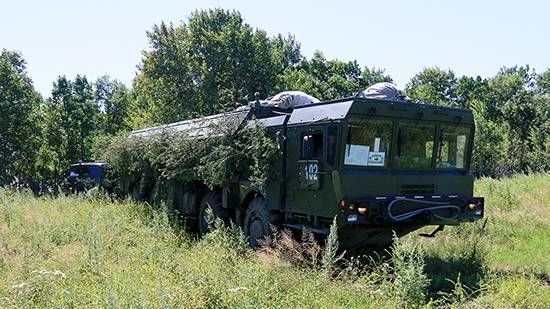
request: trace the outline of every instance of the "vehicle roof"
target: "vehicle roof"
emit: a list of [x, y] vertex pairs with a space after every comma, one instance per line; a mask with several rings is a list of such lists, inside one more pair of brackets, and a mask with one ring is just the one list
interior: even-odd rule
[[107, 165], [107, 162], [82, 162], [80, 163], [72, 164], [71, 167], [88, 166], [102, 166]]
[[[412, 102], [350, 97], [337, 100], [325, 101], [317, 103], [296, 107], [291, 111], [290, 118], [288, 122], [289, 126], [307, 123], [341, 120], [356, 117], [370, 116], [417, 120], [422, 120], [471, 124], [473, 123], [473, 116], [471, 110], [423, 104], [417, 104]], [[263, 118], [262, 121], [266, 126], [282, 125], [282, 119], [278, 116], [273, 116], [278, 121], [272, 121]]]
[[256, 119], [266, 127], [281, 127], [289, 114], [288, 126], [304, 125], [304, 123], [337, 121], [351, 118], [368, 116], [404, 119], [473, 124], [473, 116], [471, 110], [423, 104], [419, 104], [406, 101], [396, 101], [354, 97], [349, 97], [336, 100], [332, 100], [295, 107], [287, 110], [266, 106], [257, 106], [254, 101], [247, 106], [232, 111], [199, 118], [191, 119], [159, 126], [132, 131], [128, 136], [133, 137], [144, 137], [160, 133], [167, 130], [183, 133], [192, 138], [199, 138], [211, 136], [217, 136], [234, 133], [244, 123]]

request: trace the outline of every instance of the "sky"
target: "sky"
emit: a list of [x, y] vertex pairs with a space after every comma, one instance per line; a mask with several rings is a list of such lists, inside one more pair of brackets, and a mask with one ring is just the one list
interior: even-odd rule
[[245, 22], [256, 28], [264, 30], [270, 35], [292, 33], [301, 44], [302, 53], [309, 59], [317, 49], [328, 59], [336, 58], [343, 61], [357, 60], [360, 65], [385, 69], [399, 87], [404, 88], [409, 79], [426, 67], [438, 66], [443, 69], [451, 69], [458, 75], [490, 77], [496, 74], [501, 67], [528, 64], [538, 72], [546, 71], [550, 66], [550, 1], [485, 1], [481, 0], [441, 1], [390, 0], [386, 1], [292, 1], [282, 0], [270, 1], [158, 0], [154, 1], [130, 0], [115, 1], [99, 0], [92, 1], [64, 0], [33, 1], [23, 0], [0, 0], [0, 48], [20, 51], [27, 62], [27, 68], [37, 90], [45, 97], [49, 97], [53, 83], [60, 74], [72, 79], [78, 74], [85, 75], [92, 81], [106, 74], [130, 86], [141, 59], [141, 52], [149, 48], [145, 32], [161, 22], [179, 24], [186, 21], [192, 12], [198, 9], [215, 8], [233, 9], [241, 12]]

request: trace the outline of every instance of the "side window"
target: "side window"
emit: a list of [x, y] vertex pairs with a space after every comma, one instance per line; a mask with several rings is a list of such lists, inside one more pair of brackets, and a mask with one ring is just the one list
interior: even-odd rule
[[314, 159], [319, 160], [323, 158], [323, 135], [320, 131], [315, 133], [304, 134], [302, 140], [302, 146], [301, 159]]

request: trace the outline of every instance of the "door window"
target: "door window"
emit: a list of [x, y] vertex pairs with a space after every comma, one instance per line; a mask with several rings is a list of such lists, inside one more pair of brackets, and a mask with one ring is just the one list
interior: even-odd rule
[[312, 159], [319, 160], [323, 158], [323, 135], [321, 132], [304, 134], [302, 138], [302, 144], [301, 159], [307, 160]]

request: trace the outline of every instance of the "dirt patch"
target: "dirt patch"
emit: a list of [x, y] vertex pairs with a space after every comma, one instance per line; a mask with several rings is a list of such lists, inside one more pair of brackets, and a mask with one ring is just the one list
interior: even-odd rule
[[8, 225], [4, 223], [0, 223], [0, 237], [1, 237], [8, 234], [9, 232], [9, 227]]
[[78, 262], [78, 260], [82, 255], [84, 253], [82, 244], [75, 242], [76, 243], [71, 243], [64, 246], [58, 248], [51, 256], [51, 260], [67, 265], [72, 265]]

